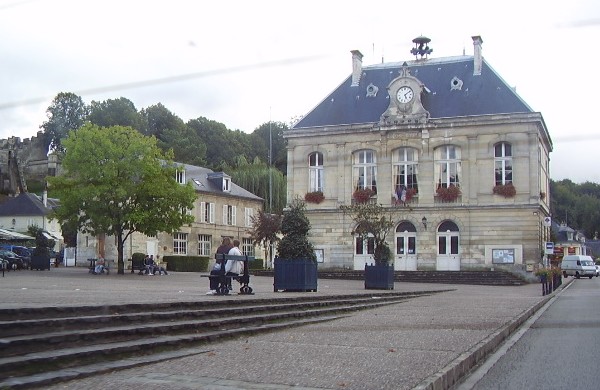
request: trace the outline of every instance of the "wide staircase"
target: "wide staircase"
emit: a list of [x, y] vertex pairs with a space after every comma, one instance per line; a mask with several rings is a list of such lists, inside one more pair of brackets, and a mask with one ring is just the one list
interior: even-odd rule
[[[502, 286], [516, 286], [528, 284], [528, 282], [516, 275], [505, 271], [395, 271], [395, 282], [425, 283], [456, 284], [479, 285]], [[343, 270], [318, 270], [318, 279], [333, 279], [364, 280], [364, 271], [356, 270]], [[273, 270], [251, 270], [251, 274], [259, 276], [273, 276]]]
[[399, 303], [407, 299], [442, 292], [438, 290], [414, 292], [374, 292], [355, 295], [294, 297], [265, 300], [224, 298], [216, 301], [168, 303], [133, 304], [106, 306], [86, 306], [9, 309], [0, 309], [0, 388], [33, 388], [112, 371], [207, 352], [210, 343], [233, 338], [336, 319], [356, 311]]

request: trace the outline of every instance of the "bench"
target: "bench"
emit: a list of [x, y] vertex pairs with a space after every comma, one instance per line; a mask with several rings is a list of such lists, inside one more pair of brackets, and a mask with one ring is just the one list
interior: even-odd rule
[[131, 271], [132, 275], [135, 271], [139, 271], [140, 276], [145, 271], [146, 267], [144, 260], [145, 259], [132, 259], [131, 262]]
[[[249, 285], [250, 276], [249, 274], [248, 261], [253, 261], [255, 257], [243, 255], [242, 256], [217, 253], [215, 256], [215, 261], [221, 265], [219, 275], [210, 275], [209, 278], [218, 278], [217, 295], [225, 295], [229, 294], [229, 287], [233, 278], [241, 284], [241, 285], [239, 294], [246, 295], [253, 295], [253, 290]], [[242, 261], [244, 266], [243, 273], [237, 276], [227, 276], [225, 272], [225, 265], [228, 260], [237, 261]]]

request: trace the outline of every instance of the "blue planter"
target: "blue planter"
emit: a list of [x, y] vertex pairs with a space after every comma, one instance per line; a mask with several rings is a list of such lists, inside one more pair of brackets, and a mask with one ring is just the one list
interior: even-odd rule
[[33, 270], [49, 270], [50, 268], [50, 256], [48, 255], [37, 255], [33, 254], [31, 258], [30, 269]]
[[393, 266], [389, 265], [365, 265], [364, 279], [365, 281], [365, 289], [379, 289], [394, 290], [394, 270]]
[[286, 291], [317, 291], [317, 262], [305, 259], [286, 259], [274, 258], [274, 292], [281, 290]]

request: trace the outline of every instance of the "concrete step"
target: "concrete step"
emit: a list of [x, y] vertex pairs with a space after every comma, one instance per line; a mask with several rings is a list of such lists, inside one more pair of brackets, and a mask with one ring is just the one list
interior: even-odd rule
[[[242, 336], [310, 323], [338, 318], [350, 312], [398, 303], [410, 298], [435, 293], [425, 291], [417, 293], [367, 293], [359, 296], [331, 297], [309, 297], [298, 300], [292, 299], [274, 303], [262, 301], [263, 305], [254, 302], [250, 304], [244, 300], [221, 301], [222, 308], [209, 301], [198, 303], [194, 315], [186, 313], [192, 305], [184, 305], [188, 309], [166, 310], [166, 306], [154, 312], [151, 305], [136, 308], [137, 313], [126, 313], [130, 305], [114, 306], [110, 312], [98, 306], [95, 311], [107, 314], [76, 316], [76, 307], [65, 310], [66, 316], [56, 317], [56, 312], [50, 310], [51, 318], [31, 318], [25, 321], [16, 319], [12, 322], [12, 327], [19, 327], [21, 323], [28, 323], [19, 334], [0, 338], [1, 349], [0, 366], [0, 388], [21, 386], [17, 383], [29, 383], [37, 381], [55, 381], [65, 380], [56, 372], [78, 372], [82, 375], [92, 375], [87, 369], [78, 369], [93, 364], [114, 362], [129, 359], [142, 355], [151, 355], [193, 346], [200, 346], [223, 339]], [[10, 321], [3, 321], [4, 330], [9, 330]], [[46, 327], [50, 322], [56, 327]], [[56, 330], [62, 326], [69, 329]], [[93, 329], [87, 326], [94, 323]], [[84, 312], [89, 313], [87, 307]]]

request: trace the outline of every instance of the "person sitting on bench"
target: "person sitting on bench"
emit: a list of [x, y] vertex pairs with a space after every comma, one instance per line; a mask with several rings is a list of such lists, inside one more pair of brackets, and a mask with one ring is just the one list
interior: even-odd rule
[[[206, 295], [216, 295], [219, 282], [219, 277], [221, 269], [221, 265], [218, 261], [213, 267], [212, 271], [211, 269], [209, 280], [210, 290]], [[231, 243], [231, 239], [228, 237], [224, 237], [222, 243], [219, 247], [216, 252], [218, 254], [231, 254], [230, 252], [234, 247]], [[238, 276], [240, 273], [231, 272], [234, 266], [237, 261], [228, 260], [225, 265], [225, 276]], [[240, 241], [236, 240], [233, 242], [238, 241], [238, 246]]]

